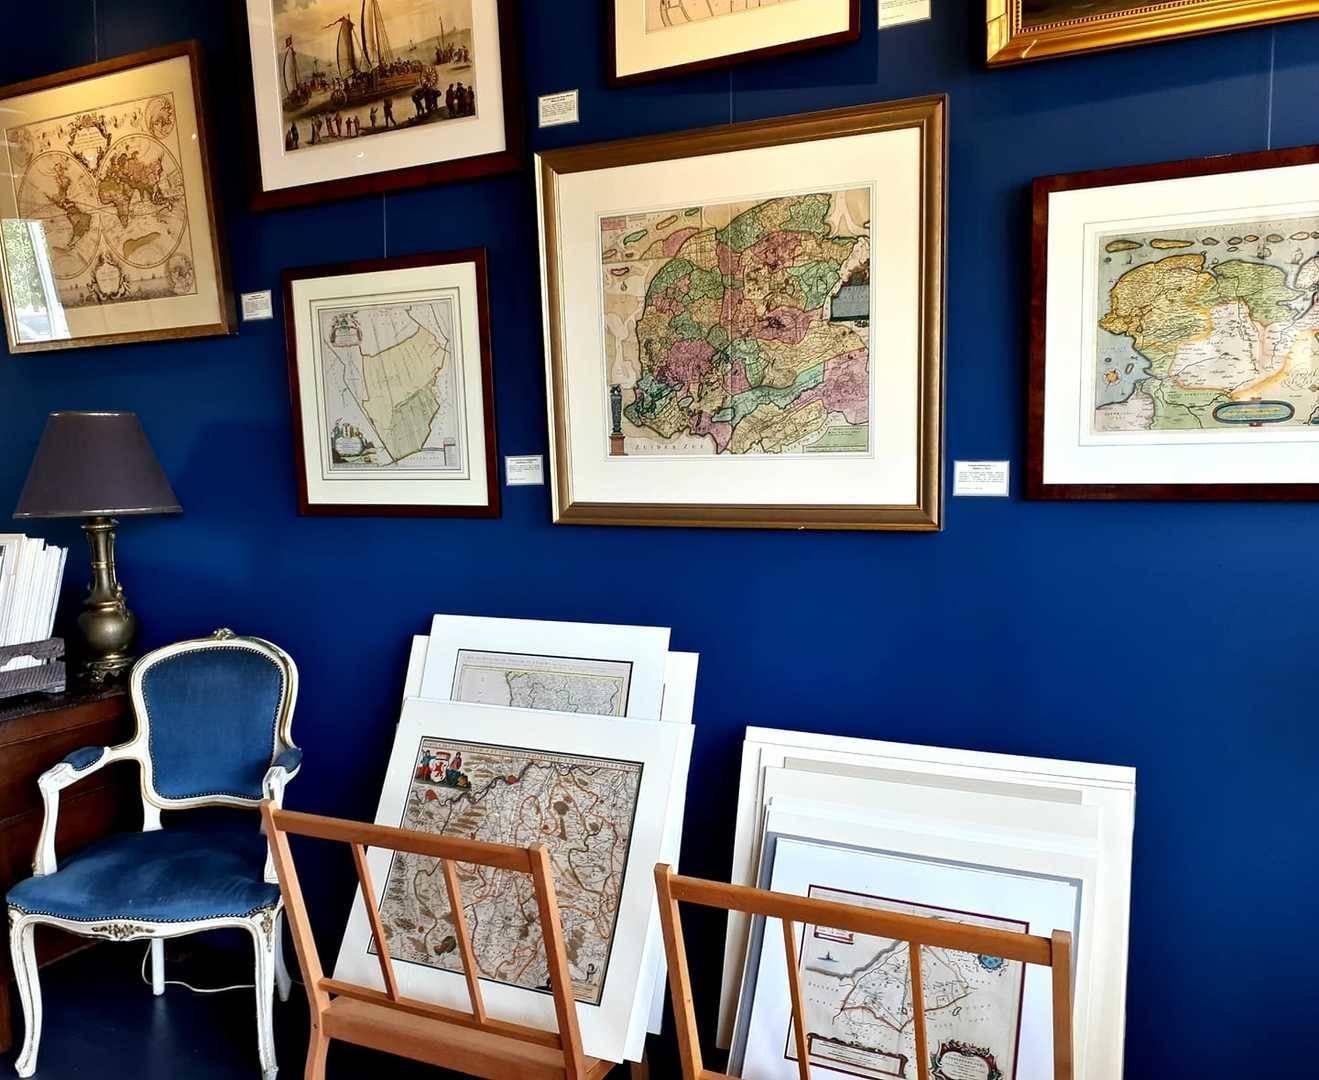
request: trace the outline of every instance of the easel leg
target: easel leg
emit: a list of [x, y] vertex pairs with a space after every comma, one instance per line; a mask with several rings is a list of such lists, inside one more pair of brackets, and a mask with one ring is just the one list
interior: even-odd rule
[[311, 1030], [308, 1054], [305, 1072], [305, 1080], [325, 1080], [329, 1040], [317, 1027]]
[[649, 1080], [650, 1076], [648, 1058], [648, 1054], [643, 1052], [641, 1061], [630, 1063], [630, 1080]]

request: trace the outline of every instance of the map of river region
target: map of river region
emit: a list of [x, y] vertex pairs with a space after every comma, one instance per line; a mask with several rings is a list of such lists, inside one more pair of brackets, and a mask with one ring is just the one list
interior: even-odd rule
[[185, 176], [180, 164], [180, 149], [173, 93], [162, 94], [7, 129], [4, 133], [12, 163], [11, 178], [19, 218], [41, 223], [60, 301], [67, 310], [197, 293]]
[[[810, 1064], [840, 1073], [879, 1080], [918, 1077], [908, 942], [808, 925], [804, 927], [799, 963]], [[921, 958], [930, 1076], [936, 1080], [1013, 1080], [1024, 984], [1023, 964], [995, 957], [924, 947]], [[1030, 926], [1025, 922], [864, 895], [813, 885], [807, 895], [902, 914], [924, 916], [1025, 934]], [[798, 1046], [790, 1025], [785, 1041], [785, 1057], [796, 1062]]]
[[871, 452], [870, 191], [869, 187], [602, 217], [600, 222], [606, 379], [609, 425], [607, 452], [613, 457], [864, 454]]
[[[424, 832], [519, 846], [540, 842], [549, 850], [576, 999], [593, 1005], [601, 1002], [615, 932], [643, 769], [641, 763], [425, 737], [420, 744], [400, 826]], [[548, 993], [548, 972], [539, 923], [531, 875], [466, 864], [455, 864], [481, 978]], [[379, 908], [389, 949], [395, 959], [460, 973], [462, 965], [441, 865], [436, 859], [401, 852], [394, 855]]]
[[609, 716], [625, 716], [632, 669], [630, 662], [467, 650], [458, 650], [451, 700], [509, 707]]
[[461, 362], [456, 354], [455, 311], [451, 298], [416, 301], [381, 302], [350, 307], [331, 305], [316, 309], [325, 437], [329, 461], [324, 463], [328, 473], [425, 471], [440, 476], [466, 477], [467, 465]]
[[1266, 432], [1283, 432], [1295, 439], [1319, 439], [1319, 215], [1273, 220], [1252, 220], [1146, 232], [1114, 233], [1098, 236], [1097, 348], [1093, 370], [1094, 398], [1090, 435], [1131, 437], [1145, 432], [1167, 442], [1213, 432], [1246, 443]]

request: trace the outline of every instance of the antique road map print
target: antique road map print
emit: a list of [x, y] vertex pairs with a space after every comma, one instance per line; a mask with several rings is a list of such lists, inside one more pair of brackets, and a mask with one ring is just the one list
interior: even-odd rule
[[1243, 442], [1270, 431], [1313, 440], [1319, 432], [1319, 262], [1319, 216], [1099, 236], [1097, 353], [1093, 370], [1094, 406], [1088, 427], [1090, 436], [1145, 435], [1169, 442], [1210, 432], [1226, 433]]
[[[810, 1064], [836, 1072], [874, 1079], [916, 1077], [917, 1070], [908, 942], [805, 925], [799, 962]], [[1024, 982], [1023, 965], [1000, 958], [926, 947], [921, 956], [930, 1075], [941, 1080], [1011, 1080], [1014, 1073]], [[899, 913], [1026, 933], [1027, 922], [971, 914], [811, 885], [807, 895]], [[799, 1051], [790, 1025], [784, 1055], [795, 1062]]]
[[604, 716], [626, 716], [632, 662], [465, 650], [458, 650], [451, 700], [482, 704]]
[[[550, 852], [571, 973], [578, 1001], [600, 1004], [614, 935], [643, 769], [640, 763], [424, 737], [421, 742], [400, 826], [424, 832], [520, 846], [541, 842]], [[481, 977], [548, 994], [548, 974], [530, 875], [460, 864], [456, 866]], [[444, 882], [438, 860], [406, 853], [394, 853], [380, 908], [389, 949], [395, 959], [455, 972], [462, 970]]]
[[362, 4], [315, 0], [273, 0], [285, 148], [289, 152], [440, 122], [463, 119], [477, 115], [471, 0], [362, 0]]
[[852, 189], [603, 217], [600, 222], [606, 375], [611, 427], [607, 452], [613, 456], [673, 455], [718, 457], [744, 455], [863, 454], [871, 453], [870, 231], [871, 189]]
[[196, 277], [173, 94], [162, 94], [8, 129], [4, 134], [10, 150], [11, 179], [20, 218], [41, 223], [47, 239], [56, 289], [66, 309], [196, 294]]
[[413, 301], [370, 303], [348, 307], [333, 303], [316, 308], [317, 348], [321, 355], [323, 422], [331, 460], [325, 464], [327, 475], [365, 470], [424, 471], [455, 477], [465, 476], [468, 469], [461, 364], [456, 352], [458, 312], [451, 297]]
[[794, 3], [798, 0], [646, 0], [647, 32], [653, 32], [698, 21], [738, 14], [783, 3]]

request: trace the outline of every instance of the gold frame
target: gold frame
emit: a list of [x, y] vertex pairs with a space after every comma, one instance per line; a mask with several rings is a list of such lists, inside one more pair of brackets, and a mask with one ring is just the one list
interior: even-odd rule
[[1022, 26], [1021, 0], [987, 0], [987, 63], [992, 66], [1010, 64], [1255, 25], [1299, 19], [1319, 15], [1319, 0], [1147, 0], [1146, 4], [1132, 11], [1081, 17], [1029, 29]]
[[[936, 96], [869, 105], [549, 151], [536, 156], [543, 229], [547, 348], [547, 374], [550, 414], [553, 513], [555, 524], [854, 530], [939, 531], [942, 527], [944, 310], [947, 128], [945, 96]], [[568, 457], [567, 379], [562, 286], [559, 267], [559, 177], [575, 173], [912, 128], [921, 132], [921, 226], [920, 340], [917, 410], [917, 502], [898, 505], [836, 505], [589, 503], [574, 499]]]

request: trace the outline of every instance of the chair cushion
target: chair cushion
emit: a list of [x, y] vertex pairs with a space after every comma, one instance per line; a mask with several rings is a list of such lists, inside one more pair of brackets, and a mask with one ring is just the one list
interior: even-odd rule
[[8, 905], [29, 914], [43, 914], [70, 920], [140, 920], [148, 922], [182, 922], [224, 916], [242, 916], [274, 906], [279, 898], [278, 886], [263, 881], [266, 844], [255, 826], [240, 828], [200, 829], [166, 829], [147, 832], [118, 834], [91, 845], [62, 861], [55, 874], [30, 878], [14, 886], [7, 895]]

